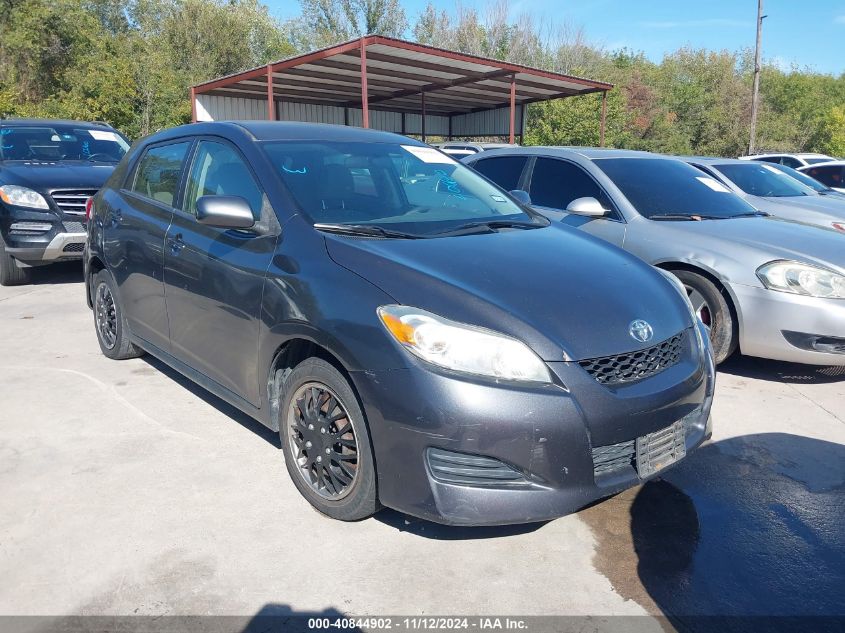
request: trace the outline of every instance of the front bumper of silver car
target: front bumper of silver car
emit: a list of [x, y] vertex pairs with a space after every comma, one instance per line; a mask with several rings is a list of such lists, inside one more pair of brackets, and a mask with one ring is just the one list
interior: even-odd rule
[[740, 319], [740, 351], [746, 355], [791, 362], [826, 366], [831, 365], [845, 365], [845, 299], [828, 299], [798, 295], [739, 284], [731, 284], [730, 289], [736, 301]]

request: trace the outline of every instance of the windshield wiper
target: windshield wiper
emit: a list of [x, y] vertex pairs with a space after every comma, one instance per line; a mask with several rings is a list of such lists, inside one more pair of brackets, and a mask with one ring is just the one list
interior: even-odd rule
[[698, 221], [705, 218], [707, 216], [703, 216], [694, 214], [668, 213], [663, 214], [657, 214], [648, 216], [648, 219], [660, 221]]
[[421, 239], [425, 236], [388, 229], [375, 225], [320, 223], [314, 223], [314, 228], [322, 231], [339, 234], [363, 236], [370, 236], [403, 239]]
[[540, 223], [509, 220], [491, 220], [466, 223], [435, 234], [439, 236], [468, 234], [490, 232], [495, 232], [499, 229], [506, 228], [531, 229], [544, 227], [550, 224], [548, 220], [544, 223]]
[[730, 218], [751, 217], [770, 217], [772, 214], [762, 211], [754, 211], [752, 212], [742, 213], [730, 216]]

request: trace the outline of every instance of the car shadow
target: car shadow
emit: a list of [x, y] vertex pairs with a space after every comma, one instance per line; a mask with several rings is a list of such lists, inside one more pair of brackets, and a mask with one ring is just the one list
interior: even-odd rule
[[545, 525], [549, 521], [522, 524], [495, 526], [456, 526], [440, 524], [411, 516], [389, 508], [384, 508], [376, 514], [373, 518], [399, 531], [434, 540], [471, 540], [501, 538], [534, 532]]
[[331, 607], [320, 611], [299, 611], [292, 609], [289, 605], [272, 603], [266, 605], [248, 621], [240, 633], [310, 633], [316, 630], [339, 630], [357, 632], [362, 632], [361, 628], [353, 626], [354, 622], [350, 620], [351, 616]]
[[[845, 541], [842, 537], [845, 521], [845, 446], [796, 435], [773, 433], [737, 437], [703, 446], [662, 477], [580, 513], [597, 537], [595, 565], [624, 597], [635, 600], [655, 615], [665, 615], [676, 629], [684, 631], [842, 631], [845, 622]], [[626, 510], [630, 518], [630, 533], [611, 526]]]
[[70, 261], [66, 262], [59, 262], [49, 265], [33, 267], [31, 270], [31, 277], [28, 285], [45, 285], [49, 284], [53, 285], [60, 284], [79, 283], [84, 281], [83, 273], [83, 269], [81, 261]]
[[845, 380], [845, 366], [817, 366], [793, 363], [743, 356], [736, 354], [719, 365], [718, 371], [739, 377], [767, 380], [792, 384], [820, 384], [838, 382]]
[[281, 448], [279, 434], [210, 392], [168, 365], [150, 354], [146, 354], [142, 358], [146, 363], [172, 380], [223, 414], [277, 448]]

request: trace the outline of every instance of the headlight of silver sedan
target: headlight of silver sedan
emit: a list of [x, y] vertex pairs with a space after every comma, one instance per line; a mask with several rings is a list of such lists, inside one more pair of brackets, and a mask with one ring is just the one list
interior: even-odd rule
[[796, 261], [781, 260], [768, 263], [757, 269], [756, 274], [766, 288], [773, 290], [795, 294], [822, 298], [845, 299], [845, 277], [841, 274], [822, 268]]

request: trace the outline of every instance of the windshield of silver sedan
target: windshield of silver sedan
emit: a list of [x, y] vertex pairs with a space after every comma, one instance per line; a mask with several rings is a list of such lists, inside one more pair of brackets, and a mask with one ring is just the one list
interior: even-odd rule
[[595, 159], [594, 163], [609, 177], [640, 215], [654, 220], [710, 220], [761, 215], [757, 210], [731, 191], [723, 184], [696, 168], [679, 160], [664, 158], [617, 158]]
[[795, 197], [813, 195], [812, 191], [806, 186], [771, 165], [748, 162], [738, 163], [715, 164], [714, 167], [746, 194], [764, 197]]
[[264, 142], [264, 148], [278, 174], [302, 210], [319, 230], [348, 234], [369, 234], [385, 237], [425, 237], [476, 232], [495, 232], [507, 228], [520, 229], [544, 226], [549, 223], [538, 214], [525, 210], [475, 172], [434, 148], [414, 144], [317, 141]]

